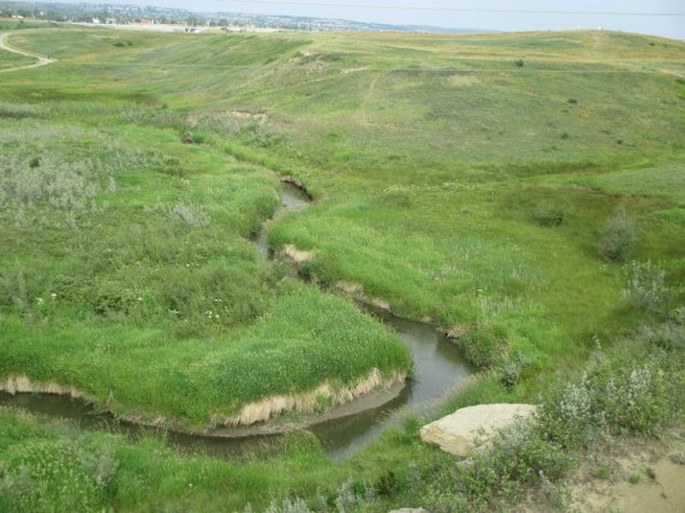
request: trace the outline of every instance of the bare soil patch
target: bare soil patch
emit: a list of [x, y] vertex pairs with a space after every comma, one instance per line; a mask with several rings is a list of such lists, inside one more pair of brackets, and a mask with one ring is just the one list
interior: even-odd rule
[[587, 455], [582, 465], [572, 476], [553, 492], [549, 490], [537, 490], [525, 506], [514, 510], [519, 513], [540, 513], [552, 511], [568, 511], [577, 513], [685, 513], [685, 444], [685, 430], [680, 429], [664, 433], [661, 439], [613, 439], [603, 450], [595, 451]]

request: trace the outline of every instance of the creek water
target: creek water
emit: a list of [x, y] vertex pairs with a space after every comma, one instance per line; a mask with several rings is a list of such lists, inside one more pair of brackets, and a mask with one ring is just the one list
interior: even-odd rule
[[[278, 213], [289, 211], [296, 211], [305, 209], [309, 204], [311, 199], [308, 193], [301, 188], [290, 182], [282, 182], [281, 197], [281, 208]], [[254, 239], [255, 246], [262, 257], [269, 258], [273, 256], [272, 251], [267, 239], [264, 224]]]
[[[335, 458], [343, 458], [374, 440], [387, 428], [402, 423], [402, 411], [420, 413], [442, 397], [472, 373], [457, 348], [442, 335], [428, 325], [399, 318], [374, 307], [359, 305], [392, 329], [411, 351], [414, 359], [414, 373], [399, 393], [383, 404], [311, 425], [307, 429], [320, 439], [328, 454]], [[173, 446], [185, 452], [235, 458], [249, 455], [278, 443], [278, 435], [252, 435], [240, 437], [204, 436], [187, 434], [146, 427], [115, 419], [112, 415], [95, 411], [92, 406], [83, 401], [64, 396], [20, 393], [13, 395], [0, 392], [0, 404], [21, 407], [37, 413], [69, 419], [82, 429], [101, 429], [124, 434], [134, 439], [151, 435], [163, 437]], [[308, 193], [291, 184], [284, 182], [282, 196], [283, 209], [301, 210], [309, 204]], [[254, 240], [261, 254], [269, 257], [270, 251], [264, 234], [260, 233]]]
[[309, 428], [323, 443], [329, 455], [339, 458], [344, 457], [374, 440], [388, 427], [400, 425], [402, 421], [402, 412], [421, 413], [443, 397], [473, 372], [455, 345], [444, 336], [428, 325], [396, 317], [386, 312], [366, 306], [362, 306], [395, 332], [398, 337], [411, 350], [414, 361], [414, 373], [398, 396], [381, 406], [345, 417], [331, 420], [314, 425]]

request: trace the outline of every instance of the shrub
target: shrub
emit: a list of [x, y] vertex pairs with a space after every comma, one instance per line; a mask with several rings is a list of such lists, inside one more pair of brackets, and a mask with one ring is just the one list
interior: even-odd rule
[[493, 329], [485, 327], [479, 327], [467, 333], [457, 341], [465, 357], [470, 363], [479, 368], [489, 368], [500, 359], [506, 347], [507, 343], [503, 332], [497, 329]]
[[628, 290], [627, 291], [636, 309], [649, 313], [655, 313], [665, 304], [668, 294], [668, 288], [664, 285], [665, 273], [664, 269], [657, 264], [652, 264], [652, 261], [642, 262], [633, 261], [630, 266], [630, 274]]
[[663, 351], [642, 348], [638, 351], [627, 350], [611, 356], [602, 355], [578, 381], [570, 383], [552, 392], [545, 402], [542, 415], [542, 424], [550, 438], [569, 448], [590, 446], [595, 438], [606, 433], [614, 435], [656, 435], [660, 427], [672, 420], [680, 407], [679, 401], [674, 399], [682, 396], [682, 385], [668, 376], [682, 374], [682, 362]]
[[653, 345], [668, 351], [680, 350], [681, 351], [685, 350], [685, 321], [679, 319], [671, 314], [671, 317], [661, 324], [654, 326], [646, 325], [642, 327], [639, 334], [640, 340], [647, 344]]
[[168, 209], [168, 217], [173, 220], [179, 220], [183, 222], [190, 228], [200, 228], [210, 226], [210, 220], [208, 216], [201, 208], [194, 204], [179, 201], [172, 207]]
[[544, 438], [544, 433], [537, 425], [521, 422], [510, 430], [505, 431], [495, 438], [491, 449], [474, 454], [469, 461], [456, 467], [442, 469], [438, 474], [424, 476], [427, 492], [422, 499], [422, 505], [432, 511], [468, 512], [483, 511], [500, 511], [496, 504], [504, 500], [509, 508], [524, 497], [525, 486], [548, 484], [566, 475], [574, 463], [573, 457], [566, 453], [560, 445]]
[[41, 511], [60, 512], [83, 511], [102, 511], [104, 503], [105, 490], [115, 474], [119, 463], [108, 445], [99, 447], [82, 438], [78, 440], [30, 440], [20, 445], [16, 445], [5, 453], [5, 464], [0, 469], [0, 506], [9, 505], [8, 511]]
[[542, 226], [557, 226], [561, 225], [564, 219], [564, 210], [560, 207], [545, 201], [539, 203], [536, 207], [533, 215], [536, 222]]
[[524, 65], [524, 60], [522, 59], [518, 59], [514, 61], [514, 64], [518, 67], [523, 67]]
[[30, 302], [28, 298], [27, 287], [23, 272], [20, 268], [12, 272], [8, 272], [5, 276], [5, 290], [7, 296], [17, 312], [24, 317], [30, 317]]
[[627, 255], [636, 238], [634, 220], [621, 208], [610, 218], [606, 222], [601, 232], [599, 244], [599, 255], [606, 261], [624, 261]]
[[515, 356], [506, 355], [496, 366], [495, 371], [500, 383], [505, 390], [510, 391], [517, 385], [520, 380], [523, 370], [529, 362], [520, 354], [513, 355]]

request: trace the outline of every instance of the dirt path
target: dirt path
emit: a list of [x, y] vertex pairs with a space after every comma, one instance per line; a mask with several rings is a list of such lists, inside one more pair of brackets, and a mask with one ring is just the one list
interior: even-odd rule
[[373, 95], [378, 76], [371, 81], [368, 92], [363, 101], [361, 106], [362, 120], [365, 125], [369, 125], [368, 117], [367, 116], [366, 107]]
[[685, 75], [682, 74], [671, 70], [661, 68], [661, 69], [657, 70], [663, 73], [681, 79], [685, 79]]
[[0, 50], [5, 50], [20, 55], [34, 58], [38, 60], [31, 64], [4, 69], [0, 69], [0, 73], [15, 71], [34, 68], [50, 64], [55, 62], [55, 59], [51, 59], [47, 57], [22, 50], [13, 47], [7, 43], [7, 38], [12, 34], [8, 32], [0, 34]]

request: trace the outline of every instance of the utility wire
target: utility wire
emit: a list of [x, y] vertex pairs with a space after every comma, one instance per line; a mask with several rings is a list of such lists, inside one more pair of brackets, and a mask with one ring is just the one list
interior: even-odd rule
[[322, 7], [353, 8], [416, 11], [447, 12], [462, 12], [485, 13], [512, 14], [570, 15], [583, 16], [608, 16], [639, 17], [643, 16], [656, 17], [685, 17], [685, 12], [646, 12], [624, 11], [601, 11], [537, 9], [517, 9], [466, 7], [426, 6], [379, 5], [336, 3], [289, 0], [285, 1], [275, 0], [221, 0], [219, 1], [247, 4], [281, 5]]

